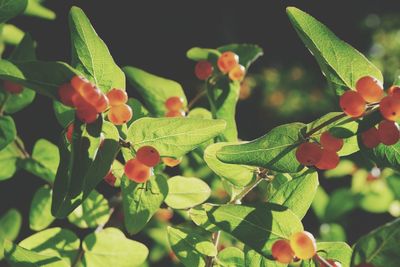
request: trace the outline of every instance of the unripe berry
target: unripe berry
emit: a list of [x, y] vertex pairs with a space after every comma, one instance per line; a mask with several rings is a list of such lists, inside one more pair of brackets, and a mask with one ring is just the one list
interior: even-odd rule
[[99, 99], [97, 101], [93, 102], [93, 105], [96, 109], [98, 113], [102, 113], [106, 111], [109, 105], [109, 101], [106, 95], [102, 94], [101, 94]]
[[14, 82], [6, 80], [5, 80], [3, 84], [5, 91], [6, 91], [11, 94], [18, 94], [22, 92], [23, 90], [23, 86]]
[[344, 93], [340, 98], [339, 104], [342, 109], [348, 116], [353, 117], [359, 117], [364, 114], [364, 113], [366, 109], [366, 103], [365, 101], [358, 92], [353, 91], [349, 90]]
[[213, 70], [213, 67], [211, 63], [207, 61], [203, 60], [198, 62], [197, 63], [195, 67], [195, 73], [196, 77], [200, 80], [205, 80], [209, 78], [212, 74]]
[[67, 106], [74, 107], [74, 104], [72, 100], [74, 95], [77, 94], [77, 93], [73, 87], [68, 83], [69, 84], [64, 84], [60, 86], [58, 91], [61, 103], [62, 103]]
[[154, 147], [150, 146], [144, 146], [140, 148], [139, 148], [136, 153], [136, 159], [143, 163], [144, 164], [149, 167], [153, 167], [159, 163], [160, 161], [160, 155], [159, 153]]
[[322, 156], [322, 150], [320, 146], [318, 144], [314, 143], [310, 143], [306, 142], [308, 143], [303, 143], [297, 148], [296, 153], [296, 157], [299, 162], [303, 165], [307, 166], [311, 166], [314, 165], [319, 162]]
[[295, 254], [296, 257], [303, 260], [311, 259], [316, 253], [317, 245], [316, 247], [316, 242], [314, 236], [310, 233], [306, 231], [304, 231], [293, 234], [290, 239], [290, 245]]
[[229, 78], [233, 81], [242, 81], [244, 79], [246, 72], [245, 67], [239, 64], [229, 71]]
[[73, 77], [70, 82], [73, 88], [78, 92], [79, 92], [84, 85], [90, 82], [85, 78], [77, 75]]
[[217, 62], [218, 67], [221, 72], [223, 73], [227, 73], [237, 65], [239, 64], [239, 59], [238, 55], [230, 51], [229, 51], [222, 53]]
[[344, 143], [343, 140], [344, 139], [337, 138], [333, 136], [327, 131], [326, 131], [324, 132], [323, 132], [320, 138], [320, 142], [323, 147], [330, 150], [334, 151], [338, 151], [342, 148]]
[[111, 106], [110, 110], [109, 108], [108, 117], [109, 121], [115, 125], [121, 125], [131, 120], [133, 113], [132, 115], [132, 110], [128, 105], [124, 104], [123, 105], [115, 106]]
[[331, 150], [324, 148], [322, 150], [322, 156], [320, 160], [314, 166], [321, 170], [328, 170], [336, 168], [339, 163], [340, 159], [336, 151]]
[[294, 253], [292, 249], [288, 240], [277, 240], [272, 246], [271, 251], [272, 255], [275, 259], [277, 261], [284, 264], [288, 264], [292, 261], [294, 257]]
[[400, 118], [400, 98], [399, 98], [392, 96], [387, 96], [381, 100], [379, 108], [382, 115], [386, 120], [395, 121], [399, 120]]
[[116, 178], [112, 172], [113, 171], [109, 171], [107, 175], [104, 177], [104, 181], [108, 183], [110, 186], [114, 186], [117, 179]]
[[121, 105], [127, 103], [128, 99], [128, 96], [126, 92], [122, 90], [114, 88], [107, 93], [107, 97], [109, 101], [109, 105], [112, 106], [116, 106]]
[[174, 167], [180, 164], [182, 160], [181, 158], [179, 159], [172, 158], [168, 157], [163, 157], [162, 160], [165, 165], [169, 167]]
[[378, 128], [378, 132], [379, 140], [384, 144], [390, 146], [388, 145], [393, 145], [397, 143], [400, 137], [399, 127], [397, 123], [395, 122], [385, 120], [381, 122], [380, 121]]
[[361, 139], [365, 147], [371, 149], [379, 145], [380, 143], [379, 135], [378, 134], [378, 130], [374, 127], [371, 128], [361, 134]]
[[76, 115], [78, 118], [80, 120], [85, 123], [89, 123], [89, 124], [93, 122], [98, 118], [98, 114], [95, 108], [89, 105], [87, 106], [78, 107], [76, 111]]
[[365, 76], [361, 78], [356, 82], [356, 89], [365, 101], [370, 103], [379, 101], [383, 98], [384, 94], [382, 83], [378, 80], [373, 77], [369, 76]]
[[177, 96], [173, 96], [173, 97], [168, 98], [165, 103], [166, 108], [170, 111], [178, 111], [182, 109], [184, 104], [184, 103], [183, 99]]
[[169, 111], [164, 115], [167, 117], [183, 117], [185, 116], [185, 112], [181, 110], [182, 111]]
[[400, 98], [400, 86], [391, 86], [388, 90], [388, 95], [391, 96], [398, 98]]
[[138, 183], [143, 183], [147, 181], [150, 178], [151, 174], [151, 169], [136, 159], [132, 159], [128, 161], [127, 161], [125, 165], [124, 171], [126, 176], [131, 180]]
[[66, 138], [70, 144], [71, 142], [72, 144], [72, 140], [74, 128], [74, 124], [72, 123], [68, 125], [66, 133]]

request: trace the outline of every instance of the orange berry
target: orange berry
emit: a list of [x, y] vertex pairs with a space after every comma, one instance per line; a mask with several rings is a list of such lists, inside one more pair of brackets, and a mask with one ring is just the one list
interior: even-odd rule
[[326, 131], [321, 135], [320, 140], [320, 142], [323, 147], [323, 148], [328, 149], [334, 151], [338, 151], [342, 148], [344, 143], [342, 139], [334, 137], [327, 131]]
[[100, 99], [102, 92], [94, 85], [90, 83], [87, 83], [83, 85], [78, 92], [86, 102], [90, 103], [92, 105]]
[[200, 80], [205, 80], [209, 78], [212, 74], [213, 70], [213, 67], [211, 63], [207, 61], [203, 60], [204, 61], [199, 61], [195, 66], [195, 73], [196, 77]]
[[185, 112], [183, 111], [169, 111], [164, 115], [167, 117], [183, 117], [185, 116]]
[[311, 166], [314, 165], [319, 162], [322, 156], [322, 150], [320, 146], [318, 144], [314, 143], [310, 143], [306, 142], [308, 143], [303, 143], [297, 148], [296, 153], [296, 157], [299, 162], [303, 165], [307, 166]]
[[125, 104], [128, 100], [128, 96], [126, 92], [122, 90], [114, 88], [107, 93], [107, 97], [109, 101], [109, 105], [111, 106], [115, 106]]
[[112, 172], [113, 171], [109, 171], [107, 175], [104, 177], [104, 181], [108, 183], [110, 186], [114, 186], [117, 179]]
[[170, 167], [174, 167], [180, 164], [182, 160], [181, 158], [179, 159], [172, 158], [168, 157], [163, 157], [165, 158], [162, 158], [163, 163], [167, 166]]
[[74, 128], [74, 124], [72, 123], [68, 125], [66, 133], [66, 138], [70, 144], [71, 142], [72, 144], [72, 140]]
[[223, 53], [222, 53], [220, 57], [218, 59], [217, 63], [219, 70], [223, 73], [227, 73], [237, 65], [239, 64], [239, 59], [238, 55], [230, 51], [228, 51]]
[[159, 209], [155, 214], [155, 218], [161, 221], [167, 222], [167, 221], [171, 220], [174, 214], [173, 215], [173, 210], [169, 209]]
[[292, 261], [294, 257], [294, 253], [292, 249], [288, 240], [279, 240], [273, 243], [271, 250], [272, 254], [272, 255], [275, 259], [277, 261], [284, 264], [288, 264]]
[[384, 144], [390, 146], [388, 145], [393, 145], [397, 143], [400, 137], [399, 127], [397, 123], [395, 122], [385, 120], [381, 122], [380, 121], [378, 128], [378, 132], [379, 140]]
[[23, 90], [23, 86], [14, 82], [6, 80], [3, 83], [4, 89], [9, 93], [14, 94], [18, 94], [22, 92]]
[[317, 245], [316, 247], [316, 242], [314, 236], [310, 233], [306, 231], [304, 231], [293, 234], [290, 239], [290, 245], [295, 254], [296, 257], [300, 259], [305, 260], [312, 258], [316, 253]]
[[95, 108], [90, 105], [86, 105], [88, 106], [82, 106], [77, 108], [76, 113], [76, 117], [77, 115], [78, 119], [85, 123], [90, 123], [94, 122], [98, 118], [98, 114]]
[[73, 77], [70, 82], [73, 88], [78, 92], [79, 92], [84, 85], [90, 82], [85, 78], [77, 75]]
[[356, 82], [356, 89], [357, 91], [366, 102], [375, 102], [379, 101], [383, 98], [384, 94], [382, 83], [378, 80], [373, 77], [369, 76], [365, 76], [361, 78]]
[[353, 117], [360, 117], [365, 112], [366, 108], [366, 103], [365, 101], [358, 92], [353, 91], [349, 90], [344, 93], [340, 98], [339, 104], [342, 109], [348, 116]]
[[133, 114], [131, 109], [129, 105], [123, 104], [124, 105], [113, 106], [109, 109], [108, 116], [109, 121], [115, 125], [121, 125], [131, 120]]
[[365, 147], [370, 149], [375, 147], [379, 145], [380, 143], [379, 135], [378, 134], [378, 130], [374, 127], [373, 127], [368, 130], [362, 133], [361, 135], [361, 139]]
[[322, 150], [322, 156], [320, 160], [314, 166], [321, 170], [327, 170], [336, 168], [339, 163], [340, 159], [336, 151], [331, 150], [324, 148]]
[[101, 94], [99, 99], [95, 102], [94, 101], [93, 105], [96, 109], [98, 113], [102, 113], [106, 111], [109, 105], [109, 101], [106, 95], [102, 94]]
[[173, 96], [173, 97], [168, 98], [165, 103], [166, 108], [170, 111], [178, 111], [182, 109], [184, 104], [184, 103], [183, 99], [177, 96]]
[[400, 98], [400, 86], [391, 86], [388, 90], [388, 95], [398, 98]]
[[381, 100], [379, 108], [382, 115], [385, 119], [392, 121], [396, 121], [400, 119], [400, 98], [399, 98], [392, 96], [386, 96]]
[[74, 104], [72, 100], [73, 96], [77, 93], [72, 86], [68, 83], [60, 86], [58, 91], [60, 99], [60, 100], [63, 104], [67, 106], [74, 107]]
[[77, 93], [73, 95], [71, 99], [74, 107], [78, 109], [83, 108], [90, 107], [94, 107], [88, 103], [79, 93]]
[[233, 81], [242, 81], [244, 79], [246, 72], [245, 68], [241, 65], [238, 65], [229, 71], [229, 78]]
[[131, 180], [138, 183], [142, 183], [147, 181], [150, 178], [151, 174], [151, 169], [136, 159], [132, 159], [128, 161], [127, 161], [125, 165], [124, 171], [126, 176]]
[[160, 162], [160, 155], [159, 153], [154, 147], [150, 146], [142, 146], [144, 147], [139, 148], [136, 153], [136, 159], [138, 160], [149, 167], [153, 167], [156, 165]]

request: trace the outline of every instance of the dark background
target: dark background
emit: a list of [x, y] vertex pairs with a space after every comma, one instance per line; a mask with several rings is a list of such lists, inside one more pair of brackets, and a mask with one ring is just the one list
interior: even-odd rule
[[[77, 5], [85, 11], [96, 30], [108, 46], [115, 60], [120, 66], [133, 65], [155, 74], [173, 79], [181, 83], [190, 99], [194, 94], [193, 89], [197, 83], [193, 74], [194, 63], [187, 59], [185, 55], [186, 51], [193, 46], [214, 47], [229, 43], [256, 43], [264, 49], [264, 56], [253, 65], [250, 72], [256, 72], [265, 66], [283, 66], [300, 63], [308, 70], [317, 74], [323, 82], [323, 77], [316, 62], [301, 42], [286, 16], [285, 7], [293, 5], [313, 15], [331, 29], [340, 37], [361, 51], [366, 51], [371, 37], [360, 29], [360, 22], [369, 14], [373, 13], [379, 16], [399, 12], [400, 4], [393, 1], [285, 1], [278, 0], [260, 1], [130, 1], [123, 0], [102, 1], [49, 1], [45, 5], [57, 13], [56, 21], [47, 21], [30, 17], [18, 17], [11, 22], [30, 33], [38, 43], [37, 52], [39, 60], [59, 60], [69, 62], [70, 56], [70, 44], [68, 26], [68, 10], [73, 5]], [[53, 115], [50, 100], [37, 95], [33, 105], [14, 115], [19, 133], [30, 152], [35, 141], [44, 138], [56, 143], [61, 130]], [[42, 184], [41, 180], [25, 172], [20, 171], [15, 178], [1, 183], [0, 190], [0, 215], [12, 206], [18, 209], [24, 214], [24, 230], [18, 239], [25, 237], [29, 234], [27, 217], [31, 200], [36, 189]], [[252, 110], [239, 104], [237, 117], [240, 137], [248, 140], [262, 135], [269, 129], [283, 122], [278, 121], [262, 120], [263, 114], [257, 114], [257, 118], [252, 125]], [[357, 211], [350, 220], [349, 241], [353, 242], [362, 234], [390, 220], [390, 215], [375, 215]], [[313, 221], [313, 215], [308, 215], [305, 221], [306, 227], [318, 227]], [[303, 117], [304, 122], [310, 121], [314, 117]], [[328, 189], [337, 185], [327, 184]], [[133, 91], [128, 91], [130, 95], [135, 95]]]

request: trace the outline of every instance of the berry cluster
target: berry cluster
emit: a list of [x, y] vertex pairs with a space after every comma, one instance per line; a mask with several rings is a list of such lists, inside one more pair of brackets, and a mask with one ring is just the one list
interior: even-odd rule
[[314, 166], [321, 170], [327, 170], [336, 168], [339, 163], [339, 157], [337, 152], [343, 147], [343, 140], [335, 137], [331, 135], [328, 131], [322, 133], [320, 140], [320, 144], [316, 143], [307, 142], [300, 145], [296, 151], [296, 157], [298, 161], [302, 164], [306, 166]]
[[[233, 81], [242, 81], [246, 72], [245, 67], [239, 64], [239, 56], [231, 51], [226, 51], [228, 52], [223, 52], [217, 61], [217, 66], [220, 72], [224, 74], [228, 74], [228, 77]], [[213, 65], [209, 62], [204, 60], [198, 62], [195, 67], [195, 74], [198, 79], [202, 80], [206, 80], [211, 77], [214, 70]]]
[[11, 94], [20, 94], [23, 90], [23, 86], [20, 85], [11, 81], [6, 80], [3, 82], [3, 86], [5, 90], [6, 91]]
[[136, 158], [134, 158], [126, 162], [124, 170], [126, 176], [131, 180], [138, 183], [143, 183], [147, 181], [151, 175], [151, 168], [157, 165], [160, 161], [160, 155], [158, 151], [154, 147], [150, 146], [143, 146], [137, 150], [136, 154]]
[[132, 109], [126, 104], [128, 100], [128, 96], [126, 92], [122, 90], [116, 89], [111, 89], [107, 94], [107, 95], [109, 102], [110, 108], [108, 112], [108, 116], [109, 121], [115, 125], [121, 125], [131, 120], [133, 114], [132, 113]]
[[165, 106], [167, 109], [168, 110], [165, 115], [167, 117], [184, 117], [185, 115], [184, 107], [184, 103], [183, 99], [177, 96], [173, 96], [173, 97], [168, 98], [165, 103]]

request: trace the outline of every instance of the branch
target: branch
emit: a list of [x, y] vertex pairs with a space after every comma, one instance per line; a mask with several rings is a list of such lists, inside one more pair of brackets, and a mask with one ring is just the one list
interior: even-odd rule
[[315, 128], [310, 130], [309, 132], [305, 134], [304, 138], [306, 138], [306, 139], [310, 137], [315, 133], [327, 126], [347, 116], [345, 113], [342, 113], [324, 122]]
[[203, 90], [199, 92], [189, 103], [187, 107], [188, 110], [190, 110], [196, 102], [202, 98], [202, 97], [206, 95], [206, 90]]

